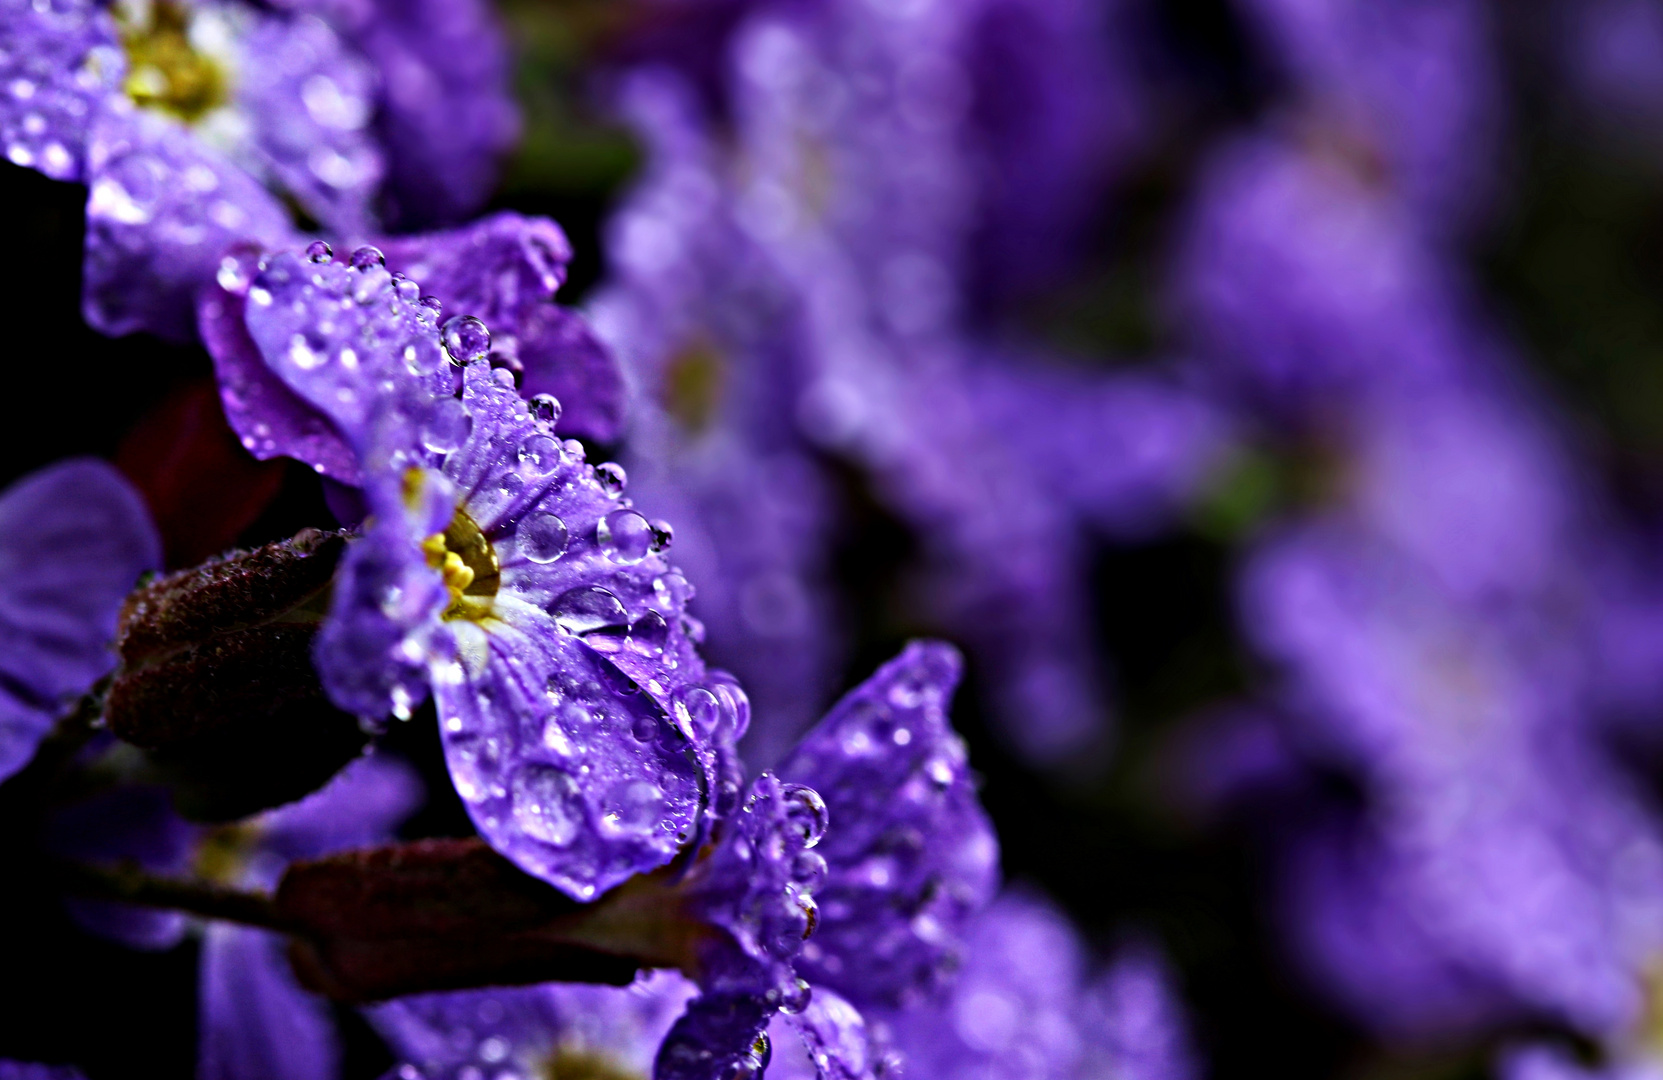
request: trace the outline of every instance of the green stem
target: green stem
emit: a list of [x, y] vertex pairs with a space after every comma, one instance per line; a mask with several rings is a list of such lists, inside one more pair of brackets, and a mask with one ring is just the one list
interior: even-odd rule
[[151, 874], [131, 863], [107, 866], [68, 862], [54, 863], [54, 871], [64, 891], [91, 899], [101, 899], [180, 911], [208, 918], [287, 932], [295, 929], [290, 922], [279, 914], [271, 897], [262, 893], [246, 892], [196, 880], [167, 878]]

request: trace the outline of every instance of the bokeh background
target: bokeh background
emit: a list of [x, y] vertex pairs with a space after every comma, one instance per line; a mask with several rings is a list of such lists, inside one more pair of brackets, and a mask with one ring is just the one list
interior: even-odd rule
[[[992, 517], [1029, 514], [1032, 490], [1073, 508], [1012, 547], [944, 548], [875, 456], [821, 437], [796, 442], [823, 495], [806, 574], [824, 599], [820, 670], [796, 690], [821, 708], [916, 635], [943, 635], [967, 645], [970, 674], [953, 707], [1002, 839], [1006, 875], [1049, 893], [1104, 953], [1129, 940], [1155, 941], [1171, 960], [1206, 1073], [1220, 1080], [1495, 1076], [1504, 1049], [1531, 1041], [1594, 1064], [1639, 1053], [1656, 1026], [1621, 993], [1643, 996], [1662, 953], [1645, 904], [1657, 867], [1613, 871], [1662, 849], [1663, 679], [1663, 7], [1644, 0], [1106, 0], [990, 3], [954, 123], [985, 132], [992, 148], [954, 336], [998, 355], [996, 388], [950, 438], [998, 448], [1025, 495], [1008, 503], [995, 484], [965, 497]], [[179, 566], [224, 548], [282, 537], [327, 515], [316, 477], [297, 465], [253, 463], [223, 428], [202, 350], [88, 330], [78, 312], [85, 189], [0, 164], [7, 239], [8, 423], [0, 428], [5, 481], [73, 452], [108, 454], [145, 488]], [[760, 14], [858, 7], [862, 1], [501, 0], [524, 127], [491, 206], [556, 218], [577, 252], [563, 302], [605, 306], [643, 273], [618, 240], [662, 156], [620, 105], [632, 74], [668, 70], [692, 89], [713, 151], [747, 169], [735, 44]], [[79, 935], [48, 899], [25, 891], [6, 900], [8, 1028], [40, 1046], [91, 1038], [154, 1075], [186, 1074], [195, 1058], [194, 946], [152, 956]], [[1012, 689], [1001, 659], [1058, 638], [1100, 690], [1051, 749], [1024, 740], [1025, 709], [1053, 710], [1036, 683]], [[1053, 530], [1067, 614], [952, 596], [951, 582], [1046, 547]], [[349, 1076], [376, 1076], [389, 1060], [367, 1027], [344, 1012]], [[410, 724], [388, 738], [447, 792], [432, 725]], [[637, 367], [642, 399], [683, 420], [689, 383]], [[436, 794], [408, 835], [467, 832], [461, 808]], [[169, 453], [196, 456], [193, 486], [170, 486]], [[643, 506], [676, 477], [646, 459]], [[1165, 409], [1202, 418], [1148, 434]], [[944, 379], [974, 382], [982, 368], [949, 365]], [[825, 184], [859, 185], [861, 173], [829, 169]], [[756, 361], [720, 377], [767, 381]], [[771, 302], [735, 288], [730, 308]], [[1161, 473], [1167, 450], [1194, 466]], [[629, 443], [594, 450], [631, 462]]]

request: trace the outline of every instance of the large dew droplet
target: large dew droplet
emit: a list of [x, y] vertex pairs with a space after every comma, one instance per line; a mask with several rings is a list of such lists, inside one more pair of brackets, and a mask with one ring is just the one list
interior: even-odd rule
[[321, 264], [331, 261], [333, 252], [331, 246], [323, 240], [316, 240], [309, 244], [305, 251], [307, 259], [314, 264]]
[[533, 396], [529, 404], [533, 416], [540, 421], [552, 428], [558, 424], [562, 411], [561, 402], [553, 395], [544, 393]]
[[679, 726], [691, 737], [702, 737], [714, 730], [721, 717], [721, 705], [714, 693], [702, 686], [689, 686], [678, 691], [673, 704], [673, 713]]
[[523, 443], [518, 453], [519, 462], [534, 474], [546, 476], [556, 470], [561, 460], [560, 444], [554, 439], [544, 434], [534, 434]]
[[632, 509], [619, 509], [610, 512], [598, 521], [596, 527], [596, 540], [601, 551], [614, 562], [632, 564], [640, 562], [651, 550], [653, 534], [650, 524], [644, 516]]
[[655, 785], [643, 779], [617, 784], [608, 793], [605, 800], [606, 810], [602, 818], [602, 828], [614, 834], [649, 834], [656, 826], [663, 801], [663, 791]]
[[480, 320], [472, 316], [454, 316], [444, 322], [441, 328], [441, 336], [444, 347], [451, 360], [458, 365], [465, 365], [484, 359], [489, 352], [491, 341], [489, 331]]
[[574, 588], [559, 596], [551, 606], [550, 611], [556, 622], [571, 633], [584, 634], [610, 627], [617, 627], [627, 623], [627, 615], [624, 606], [617, 596], [602, 587], [590, 585]]
[[583, 823], [584, 811], [579, 785], [567, 772], [550, 766], [530, 764], [519, 769], [511, 779], [510, 786], [513, 810], [516, 821], [530, 836], [558, 847], [568, 846], [575, 839]]
[[539, 511], [528, 515], [519, 523], [516, 534], [519, 551], [530, 561], [541, 564], [547, 564], [560, 558], [566, 550], [568, 542], [568, 529], [563, 519], [552, 513]]
[[605, 493], [615, 498], [622, 494], [627, 484], [627, 475], [622, 466], [611, 462], [597, 464], [594, 468], [595, 478]]

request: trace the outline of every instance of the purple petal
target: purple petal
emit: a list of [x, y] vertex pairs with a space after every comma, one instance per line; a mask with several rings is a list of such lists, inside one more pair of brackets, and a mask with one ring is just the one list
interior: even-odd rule
[[23, 765], [59, 713], [114, 666], [113, 639], [120, 606], [142, 573], [160, 567], [160, 543], [139, 494], [110, 466], [92, 459], [75, 459], [36, 472], [0, 494], [0, 688], [7, 706], [0, 714], [0, 779], [10, 775]]
[[4, 58], [0, 60], [0, 82], [8, 91], [0, 100], [0, 141], [8, 160], [61, 180], [81, 180], [84, 172], [88, 129], [104, 101], [118, 91], [125, 65], [109, 13], [93, 0], [53, 0], [45, 5], [28, 0], [7, 0], [0, 4], [0, 40], [5, 43]]
[[295, 803], [269, 811], [258, 818], [260, 848], [287, 861], [313, 858], [356, 847], [364, 847], [387, 840], [401, 823], [423, 803], [421, 779], [409, 765], [384, 754], [370, 754], [350, 763], [321, 789]]
[[1162, 955], [1150, 945], [1136, 945], [1126, 949], [1088, 991], [1082, 1028], [1089, 1042], [1087, 1055], [1095, 1062], [1091, 1075], [1109, 1075], [1130, 1080], [1194, 1080], [1201, 1073], [1194, 1057], [1184, 1012], [1173, 987], [1173, 974]]
[[88, 322], [103, 333], [118, 335], [144, 330], [172, 340], [189, 340], [195, 331], [194, 296], [214, 278], [222, 252], [238, 241], [252, 241], [270, 248], [285, 246], [295, 235], [283, 206], [247, 174], [202, 147], [181, 125], [150, 113], [112, 106], [96, 118], [89, 144], [87, 230], [83, 309]]
[[[867, 1029], [865, 1020], [853, 1006], [829, 990], [817, 987], [808, 1006], [800, 1014], [783, 1016], [783, 1024], [777, 1021], [770, 1028], [776, 1031], [784, 1027], [805, 1049], [812, 1074], [818, 1080], [874, 1080], [887, 1064]], [[797, 1072], [791, 1069], [778, 1070], [779, 1059], [794, 1057], [793, 1048], [775, 1039], [776, 1071]]]
[[844, 698], [781, 766], [781, 776], [812, 786], [823, 795], [833, 825], [817, 850], [826, 861], [828, 878], [819, 893], [820, 925], [797, 965], [814, 983], [831, 987], [859, 1005], [901, 1003], [934, 989], [958, 961], [964, 924], [993, 897], [998, 875], [998, 844], [978, 799], [962, 741], [952, 730], [945, 710], [963, 666], [956, 651], [942, 643], [916, 642]]
[[661, 971], [645, 975], [626, 988], [556, 984], [406, 997], [368, 1010], [368, 1017], [393, 1050], [423, 1080], [456, 1080], [473, 1075], [472, 1068], [487, 1076], [505, 1068], [516, 1068], [528, 1076], [561, 1075], [585, 1065], [619, 1075], [647, 1076], [659, 1044], [695, 989], [676, 973]]
[[246, 59], [238, 68], [236, 106], [252, 123], [250, 152], [264, 175], [268, 175], [306, 211], [336, 235], [359, 235], [373, 224], [373, 201], [381, 185], [386, 167], [372, 127], [375, 113], [376, 73], [362, 58], [354, 54], [322, 20], [311, 17], [258, 17], [239, 45]]
[[74, 1066], [66, 1065], [53, 1065], [0, 1060], [0, 1080], [84, 1080], [83, 1074]]
[[364, 3], [330, 3], [342, 33], [372, 62], [382, 81], [378, 125], [389, 164], [385, 194], [392, 205], [394, 222], [404, 228], [447, 223], [467, 217], [485, 201], [497, 182], [498, 162], [520, 133], [518, 115], [510, 93], [508, 48], [495, 11], [482, 0], [370, 0]]
[[[198, 331], [213, 360], [226, 418], [246, 449], [260, 461], [282, 456], [295, 458], [343, 484], [357, 485], [361, 480], [357, 458], [330, 420], [289, 388], [265, 363], [247, 328], [244, 316], [244, 296], [215, 283], [201, 290], [197, 303]], [[233, 266], [246, 255], [226, 254]]]
[[281, 934], [212, 921], [204, 930], [199, 995], [199, 1080], [319, 1080], [337, 1075], [340, 1054], [328, 1003], [304, 991], [296, 982], [286, 956], [286, 940]]
[[[96, 863], [134, 862], [147, 870], [164, 875], [181, 874], [189, 868], [201, 830], [182, 821], [173, 810], [171, 797], [165, 788], [145, 786], [121, 787], [56, 810], [48, 818], [42, 832], [43, 846], [60, 857]], [[66, 898], [66, 905], [75, 920], [90, 931], [134, 948], [159, 950], [174, 947], [184, 936], [187, 921], [180, 913], [115, 903]]]
[[521, 391], [526, 398], [551, 393], [563, 408], [557, 428], [563, 434], [613, 441], [621, 434], [626, 391], [617, 361], [579, 315], [551, 303], [563, 281], [573, 252], [562, 230], [551, 220], [500, 212], [457, 230], [377, 241], [391, 269], [405, 273], [441, 301], [448, 315], [474, 315], [491, 329], [493, 353], [522, 368]]
[[705, 994], [693, 1000], [665, 1037], [653, 1066], [653, 1080], [722, 1080], [726, 1077], [761, 1074], [769, 1062], [771, 1048], [765, 1031], [773, 1012], [754, 996], [742, 994]]

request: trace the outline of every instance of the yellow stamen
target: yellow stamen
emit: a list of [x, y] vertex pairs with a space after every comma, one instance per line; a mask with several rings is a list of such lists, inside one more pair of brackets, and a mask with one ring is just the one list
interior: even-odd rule
[[445, 619], [463, 618], [478, 621], [490, 616], [494, 597], [500, 584], [500, 567], [494, 548], [465, 511], [459, 509], [445, 532], [429, 535], [420, 544], [428, 565], [439, 572], [450, 594], [450, 602], [444, 614]]
[[192, 124], [230, 100], [229, 77], [217, 61], [197, 49], [190, 36], [190, 14], [175, 0], [157, 0], [147, 5], [119, 5], [116, 10], [123, 45], [129, 59], [129, 72], [122, 89], [140, 107], [155, 108]]

